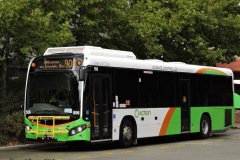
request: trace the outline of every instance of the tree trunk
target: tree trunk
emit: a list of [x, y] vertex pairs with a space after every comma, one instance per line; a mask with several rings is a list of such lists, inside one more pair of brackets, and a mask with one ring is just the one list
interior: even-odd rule
[[7, 53], [5, 49], [3, 49], [3, 59], [4, 59], [2, 63], [1, 73], [2, 73], [0, 77], [1, 84], [0, 87], [1, 92], [0, 97], [0, 108], [6, 107], [7, 106], [3, 106], [4, 102], [5, 101], [7, 97], [6, 98], [7, 94], [7, 61], [8, 63], [7, 59], [8, 51]]

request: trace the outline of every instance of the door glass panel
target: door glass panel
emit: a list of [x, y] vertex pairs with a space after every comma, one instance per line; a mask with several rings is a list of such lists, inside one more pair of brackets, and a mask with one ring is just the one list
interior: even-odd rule
[[190, 131], [190, 112], [189, 97], [190, 99], [189, 94], [189, 81], [187, 80], [181, 80], [181, 98], [180, 96], [181, 100], [181, 116], [182, 128], [182, 132], [186, 131]]
[[92, 122], [91, 129], [92, 140], [109, 138], [111, 134], [110, 135], [111, 125], [111, 119], [110, 92], [110, 78], [109, 76], [97, 75], [92, 75], [94, 76], [90, 76], [90, 88], [91, 92], [89, 97], [92, 97], [91, 114], [91, 124]]

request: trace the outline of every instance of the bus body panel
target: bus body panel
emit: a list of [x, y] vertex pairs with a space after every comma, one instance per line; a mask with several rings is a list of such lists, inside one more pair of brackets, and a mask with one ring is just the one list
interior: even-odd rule
[[144, 60], [136, 59], [137, 60], [119, 58], [111, 57], [106, 58], [106, 57], [87, 55], [83, 63], [83, 66], [95, 66], [104, 67], [102, 66], [108, 67], [129, 68], [135, 69], [150, 70], [157, 71], [178, 72], [191, 73], [204, 74], [225, 75], [231, 76], [234, 74], [228, 69], [224, 68], [220, 68], [205, 66], [194, 65], [184, 64], [186, 63], [181, 64], [168, 62], [164, 62], [160, 61], [160, 62]]
[[[213, 106], [215, 107], [192, 107], [191, 110], [191, 133], [198, 133], [200, 130], [200, 123], [201, 117], [204, 113], [205, 114], [209, 115], [211, 122], [211, 127], [213, 132], [216, 131], [222, 131], [227, 129], [232, 126], [234, 117], [235, 116], [231, 113], [233, 112], [232, 108], [227, 106], [225, 107], [217, 107]], [[231, 114], [231, 116], [230, 117], [226, 117], [230, 115], [227, 114]], [[227, 113], [225, 112], [230, 111], [230, 113]]]
[[[199, 133], [201, 130], [201, 118], [204, 114], [209, 116], [212, 131], [224, 130], [233, 125], [234, 119], [234, 111], [233, 106], [212, 106], [208, 104], [198, 104], [194, 106], [191, 103], [192, 97], [203, 97], [203, 93], [198, 93], [195, 88], [191, 83], [197, 84], [205, 81], [201, 80], [201, 75], [211, 75], [222, 77], [228, 77], [232, 78], [233, 74], [231, 70], [228, 69], [179, 63], [164, 62], [157, 60], [138, 60], [132, 52], [122, 52], [114, 50], [103, 50], [99, 47], [58, 47], [55, 52], [54, 48], [48, 50], [43, 58], [47, 59], [52, 56], [62, 58], [61, 53], [65, 56], [72, 57], [74, 65], [79, 60], [81, 60], [81, 65], [71, 66], [70, 69], [66, 67], [62, 70], [60, 69], [38, 68], [37, 73], [42, 74], [59, 73], [66, 72], [67, 69], [72, 72], [73, 77], [78, 81], [78, 88], [76, 87], [79, 93], [79, 110], [75, 110], [78, 114], [71, 113], [71, 116], [79, 116], [79, 118], [70, 122], [56, 115], [32, 115], [28, 113], [27, 104], [28, 92], [28, 80], [30, 73], [27, 76], [24, 107], [25, 123], [27, 127], [26, 132], [26, 138], [33, 139], [53, 139], [64, 142], [71, 141], [83, 141], [90, 142], [94, 140], [100, 142], [104, 139], [111, 141], [119, 140], [121, 123], [125, 117], [130, 117], [135, 121], [137, 130], [137, 138], [153, 137], [186, 133]], [[171, 93], [176, 96], [173, 98], [165, 98], [169, 101], [174, 102], [172, 107], [168, 104], [163, 106], [152, 106], [156, 108], [146, 108], [148, 105], [143, 108], [136, 106], [126, 105], [127, 102], [120, 102], [123, 104], [118, 104], [117, 100], [113, 97], [122, 97], [114, 91], [115, 70], [121, 69], [125, 75], [127, 70], [133, 70], [138, 72], [138, 76], [141, 73], [151, 74], [155, 73], [157, 78], [163, 78], [162, 73], [171, 73], [171, 82], [174, 82], [171, 92], [161, 91], [167, 97]], [[83, 102], [86, 97], [85, 89], [94, 94], [93, 102], [89, 100], [88, 105], [84, 106]], [[111, 116], [104, 119], [99, 118], [93, 121], [93, 117], [98, 117], [98, 113], [90, 108], [100, 108], [102, 116], [107, 113]], [[187, 99], [186, 105], [188, 108], [189, 117], [183, 121], [183, 110], [182, 101], [186, 102]], [[52, 124], [45, 125], [42, 121], [52, 119], [62, 119], [61, 123], [55, 124], [55, 120]], [[80, 80], [79, 75], [80, 69], [86, 69], [86, 78]], [[111, 69], [111, 73], [97, 72], [102, 67]], [[105, 106], [105, 98], [108, 97], [107, 103], [112, 105], [108, 105], [109, 108], [101, 109], [100, 105]], [[142, 80], [139, 76], [135, 84], [140, 86]], [[117, 84], [128, 83], [127, 78], [123, 76], [119, 78], [126, 81]], [[30, 61], [28, 73], [36, 71], [32, 71], [31, 64], [34, 60]], [[234, 106], [237, 106], [237, 96], [235, 93], [234, 98]], [[106, 91], [108, 95], [105, 97], [103, 93], [100, 96], [100, 91]], [[157, 96], [158, 102], [166, 100]], [[93, 90], [98, 90], [98, 99]], [[160, 82], [155, 86], [164, 85], [169, 86]], [[89, 78], [91, 81], [91, 87], [87, 82]], [[227, 85], [233, 88], [229, 80]], [[110, 126], [104, 126], [106, 120]], [[111, 135], [105, 136], [108, 131], [111, 132]], [[93, 134], [101, 135], [95, 138]], [[195, 95], [191, 93], [193, 87]], [[97, 126], [98, 121], [94, 121], [98, 120], [101, 125]], [[45, 64], [45, 61], [41, 61], [41, 64]], [[125, 91], [120, 93], [124, 96]], [[74, 52], [68, 55], [69, 51]], [[194, 74], [195, 79], [191, 80]], [[124, 99], [130, 102], [131, 99]], [[194, 103], [201, 103], [198, 100]], [[121, 85], [116, 87], [121, 89]], [[68, 61], [64, 64], [69, 65]], [[59, 62], [61, 65], [65, 65], [61, 62]], [[72, 77], [68, 75], [69, 80]], [[155, 82], [160, 79], [154, 79]], [[220, 82], [226, 82], [225, 79]], [[90, 106], [93, 103], [95, 107]]]
[[137, 126], [137, 138], [155, 137], [159, 136], [170, 135], [180, 134], [181, 132], [181, 127], [179, 122], [180, 120], [180, 108], [176, 108], [175, 107], [171, 108], [150, 108], [128, 109], [113, 109], [113, 135], [112, 139], [115, 140], [119, 140], [119, 137], [120, 125], [124, 117], [128, 116], [132, 116], [136, 122]]
[[240, 95], [236, 93], [234, 93], [234, 108], [236, 109], [240, 109]]
[[[81, 118], [75, 121], [63, 123], [58, 125], [50, 125], [38, 124], [36, 119], [38, 118], [39, 120], [37, 121], [43, 121], [45, 120], [41, 119], [40, 120], [41, 116], [35, 116], [36, 118], [35, 120], [31, 121], [25, 117], [25, 119], [24, 120], [26, 125], [31, 127], [31, 129], [27, 131], [26, 132], [26, 138], [31, 139], [32, 139], [53, 140], [65, 142], [68, 141], [90, 141], [90, 130], [89, 125], [90, 123], [83, 120]], [[78, 126], [82, 126], [80, 125], [86, 125], [86, 129], [79, 134], [78, 134], [71, 136], [69, 135], [70, 131]]]
[[165, 133], [165, 135], [163, 131], [162, 135], [160, 131], [160, 136], [168, 135], [172, 135], [181, 134], [181, 123], [178, 122], [181, 121], [181, 109], [182, 108], [179, 107], [175, 108], [175, 109], [170, 120], [169, 124]]
[[240, 80], [234, 80], [234, 108], [238, 110], [240, 109]]

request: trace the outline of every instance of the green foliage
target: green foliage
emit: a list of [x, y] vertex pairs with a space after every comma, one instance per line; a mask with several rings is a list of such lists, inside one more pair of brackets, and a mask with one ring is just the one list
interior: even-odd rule
[[0, 132], [0, 146], [3, 146], [7, 144], [10, 140], [9, 136], [6, 135]]
[[7, 52], [1, 56], [3, 57], [10, 53], [22, 54], [26, 55], [27, 54], [39, 55], [43, 54], [47, 47], [52, 46], [58, 46], [70, 44], [75, 41], [74, 37], [69, 29], [69, 24], [71, 20], [67, 17], [74, 13], [74, 1], [64, 0], [59, 1], [25, 0], [21, 0], [17, 1], [13, 0], [9, 0], [0, 2], [0, 11], [1, 9], [0, 18], [0, 34], [2, 38], [0, 40], [0, 44], [3, 44], [4, 52]]
[[[1, 92], [0, 97], [0, 107], [1, 115], [6, 115], [15, 111], [20, 107], [19, 100], [23, 98], [24, 91], [24, 86], [9, 82], [8, 73], [11, 73], [7, 67], [18, 62], [18, 65], [22, 65], [29, 61], [32, 56], [41, 56], [48, 47], [60, 46], [83, 45], [91, 45], [123, 50], [133, 51], [138, 58], [155, 58], [159, 59], [163, 56], [164, 61], [180, 61], [193, 64], [210, 65], [214, 65], [218, 62], [230, 62], [234, 60], [234, 55], [240, 56], [240, 6], [238, 1], [234, 0], [200, 0], [196, 1], [192, 0], [162, 0], [160, 1], [152, 0], [59, 0], [55, 1], [45, 0], [4, 0], [0, 2], [0, 72], [2, 77], [0, 85]], [[0, 140], [5, 141], [8, 130], [1, 130]], [[1, 133], [4, 132], [4, 137]]]
[[18, 90], [17, 92], [11, 91], [8, 92], [6, 96], [6, 98], [2, 99], [1, 98], [0, 104], [0, 108], [2, 115], [5, 115], [14, 111], [15, 111], [19, 110], [21, 105], [21, 101], [23, 100], [23, 92], [24, 94], [23, 90]]
[[78, 1], [68, 0], [51, 1], [43, 0], [22, 0], [18, 1], [12, 0], [9, 0], [0, 2], [0, 36], [3, 37], [0, 42], [3, 46], [3, 52], [0, 53], [0, 60], [6, 60], [7, 54], [12, 53], [27, 55], [28, 54], [41, 55], [47, 47], [52, 46], [81, 45], [93, 45], [111, 48], [134, 51], [137, 56], [141, 58], [159, 58], [163, 55], [165, 61], [180, 61], [199, 64], [212, 65], [219, 61], [224, 62], [229, 62], [233, 60], [233, 55], [240, 55], [240, 49], [239, 41], [240, 33], [240, 7], [237, 1], [233, 0], [226, 1], [224, 0], [203, 0], [195, 1], [165, 0], [161, 1], [149, 0], [142, 0], [138, 1], [132, 0], [91, 0], [87, 1], [77, 0]]
[[5, 94], [4, 94], [0, 94], [0, 115], [4, 115], [19, 110], [22, 102], [24, 98], [24, 92], [26, 77], [26, 70], [22, 70], [15, 68], [8, 68], [7, 76], [0, 76], [0, 82], [3, 82], [5, 78], [6, 80], [7, 86], [3, 86], [5, 85], [2, 83], [0, 83], [0, 89], [2, 92], [0, 93], [3, 93], [4, 90], [6, 90]]
[[187, 1], [174, 0], [162, 1], [146, 0], [137, 2], [132, 6], [130, 23], [136, 30], [145, 43], [147, 50], [146, 54], [150, 57], [158, 57], [163, 55], [165, 61], [181, 61], [194, 64], [213, 65], [220, 61], [225, 62], [229, 62], [234, 59], [233, 55], [240, 55], [240, 44], [239, 46], [240, 32], [239, 24], [240, 18], [240, 7], [237, 1], [233, 0], [228, 1], [220, 0], [219, 1], [211, 0], [206, 1], [204, 0], [195, 1], [191, 0]]
[[21, 112], [14, 112], [10, 114], [7, 114], [9, 115], [2, 117], [1, 115], [0, 127], [1, 125], [0, 132], [0, 145], [4, 145], [10, 141], [24, 142], [25, 138], [24, 137], [24, 130], [23, 113]]
[[92, 45], [115, 49], [128, 50], [134, 51], [139, 56], [139, 50], [143, 50], [143, 44], [136, 33], [134, 29], [129, 25], [128, 18], [128, 12], [130, 8], [130, 4], [129, 0], [110, 0], [106, 1], [102, 0], [96, 0], [86, 1], [78, 0], [77, 4], [78, 8], [77, 14], [72, 16], [72, 22], [71, 26], [73, 26], [72, 31], [75, 36], [77, 41], [75, 45]]

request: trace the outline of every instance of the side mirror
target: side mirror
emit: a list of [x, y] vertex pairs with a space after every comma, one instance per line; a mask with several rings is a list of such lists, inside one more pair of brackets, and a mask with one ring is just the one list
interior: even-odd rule
[[85, 71], [86, 73], [85, 69], [82, 69], [82, 67], [79, 71], [79, 81], [84, 81], [85, 79]]

